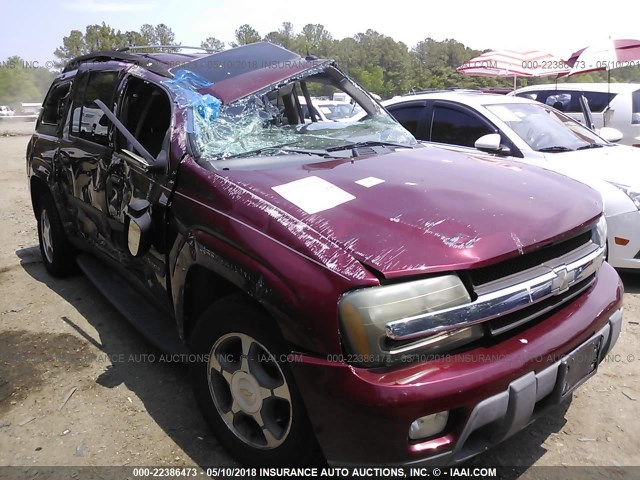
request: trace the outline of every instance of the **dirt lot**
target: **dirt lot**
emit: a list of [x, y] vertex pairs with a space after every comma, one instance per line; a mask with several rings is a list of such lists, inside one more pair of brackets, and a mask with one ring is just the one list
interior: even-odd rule
[[[194, 402], [185, 366], [159, 361], [160, 356], [110, 305], [81, 274], [66, 280], [52, 280], [44, 270], [37, 245], [37, 233], [26, 184], [24, 154], [28, 136], [0, 137], [0, 333], [0, 465], [26, 466], [43, 465], [137, 465], [198, 466], [234, 464], [209, 431]], [[640, 281], [640, 276], [625, 275], [625, 319], [620, 340], [612, 353], [620, 356], [602, 364], [598, 375], [576, 392], [571, 403], [562, 405], [511, 440], [473, 461], [473, 465], [546, 465], [619, 466], [640, 465]], [[543, 469], [529, 469], [520, 478], [546, 478]]]
[[11, 134], [29, 135], [33, 133], [36, 122], [33, 118], [15, 117], [0, 117], [0, 135]]

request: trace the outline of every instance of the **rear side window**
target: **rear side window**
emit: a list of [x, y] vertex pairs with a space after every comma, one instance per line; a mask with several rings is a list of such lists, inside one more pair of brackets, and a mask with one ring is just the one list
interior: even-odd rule
[[632, 92], [632, 124], [640, 124], [640, 90], [635, 90], [637, 91]]
[[46, 130], [53, 135], [62, 121], [70, 90], [71, 82], [66, 82], [55, 86], [50, 90], [44, 102], [41, 120], [38, 129], [39, 131]]
[[118, 77], [118, 72], [112, 71], [97, 71], [83, 77], [76, 89], [74, 97], [72, 119], [71, 132], [81, 138], [104, 146], [108, 146], [108, 135], [110, 123], [95, 101], [100, 99], [107, 107], [112, 108], [114, 94]]
[[603, 112], [613, 99], [615, 98], [616, 94], [612, 93], [600, 92], [583, 92], [589, 103], [589, 106], [592, 112], [599, 113]]
[[434, 142], [471, 147], [473, 148], [477, 139], [487, 134], [495, 133], [494, 130], [479, 118], [468, 113], [446, 107], [436, 106], [433, 111], [432, 121], [431, 136], [430, 140]]
[[538, 92], [521, 92], [523, 93], [518, 93], [516, 96], [533, 100], [537, 100], [538, 94], [539, 96]]
[[571, 94], [567, 93], [559, 93], [550, 95], [546, 98], [545, 103], [550, 106], [564, 112], [570, 112], [575, 110], [570, 107], [571, 103]]
[[406, 129], [420, 140], [426, 140], [423, 138], [418, 138], [418, 129], [419, 123], [424, 107], [422, 106], [408, 106], [406, 107], [387, 107], [389, 111], [396, 120]]
[[613, 93], [573, 90], [547, 90], [538, 92], [535, 98], [529, 93], [526, 94], [522, 93], [517, 95], [537, 100], [566, 113], [582, 113], [579, 99], [583, 95], [587, 98], [590, 110], [594, 113], [602, 113], [617, 94]]

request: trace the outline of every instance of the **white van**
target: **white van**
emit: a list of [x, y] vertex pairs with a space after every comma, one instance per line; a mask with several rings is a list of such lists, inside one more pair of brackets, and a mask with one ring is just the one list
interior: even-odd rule
[[611, 127], [620, 131], [624, 135], [620, 143], [640, 147], [640, 83], [561, 83], [530, 86], [516, 90], [512, 95], [533, 99], [539, 101], [562, 111], [579, 122], [584, 123], [584, 118], [579, 99], [582, 94], [586, 97], [593, 115], [593, 119], [596, 129], [604, 127]]

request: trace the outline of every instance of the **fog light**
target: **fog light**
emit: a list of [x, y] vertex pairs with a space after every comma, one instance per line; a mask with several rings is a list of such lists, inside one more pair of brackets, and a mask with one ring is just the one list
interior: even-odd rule
[[409, 430], [409, 439], [416, 440], [433, 436], [443, 431], [448, 421], [449, 411], [445, 411], [421, 417], [411, 423]]

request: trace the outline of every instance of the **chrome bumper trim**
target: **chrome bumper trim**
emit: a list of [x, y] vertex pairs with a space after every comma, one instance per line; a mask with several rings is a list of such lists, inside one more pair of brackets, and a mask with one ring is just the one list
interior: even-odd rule
[[508, 314], [567, 291], [574, 285], [586, 279], [600, 268], [604, 258], [604, 247], [599, 247], [584, 256], [568, 264], [547, 268], [547, 272], [536, 277], [509, 287], [481, 295], [473, 302], [443, 310], [387, 323], [385, 327], [386, 336], [394, 340], [407, 340], [440, 333], [446, 331], [463, 328]]

